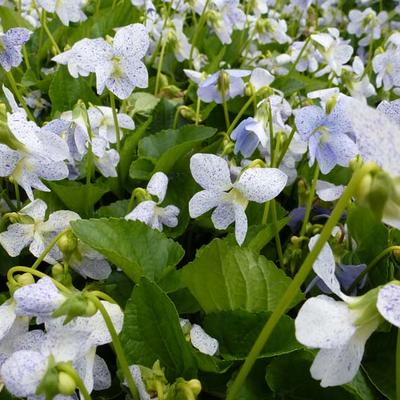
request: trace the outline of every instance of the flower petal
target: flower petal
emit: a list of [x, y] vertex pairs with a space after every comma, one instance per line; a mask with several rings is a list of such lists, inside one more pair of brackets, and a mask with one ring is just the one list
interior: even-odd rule
[[234, 204], [230, 202], [221, 202], [216, 208], [212, 214], [211, 218], [214, 225], [216, 229], [222, 230], [227, 228], [231, 224], [235, 221], [235, 213]]
[[150, 42], [148, 32], [143, 24], [136, 23], [124, 27], [117, 30], [117, 32], [114, 37], [113, 44], [114, 51], [119, 55], [127, 57], [133, 57], [137, 59], [143, 58], [146, 54], [148, 50]]
[[168, 185], [168, 177], [162, 172], [156, 172], [151, 178], [147, 186], [147, 191], [151, 194], [158, 197], [158, 204], [162, 203], [165, 197]]
[[5, 232], [0, 233], [0, 243], [2, 246], [11, 257], [16, 257], [21, 253], [22, 249], [28, 246], [32, 242], [33, 238], [33, 225], [29, 224], [21, 224], [17, 223], [9, 226]]
[[222, 201], [225, 195], [225, 192], [218, 192], [210, 190], [204, 190], [197, 193], [190, 199], [189, 204], [189, 213], [191, 218], [196, 218], [214, 208], [218, 206]]
[[383, 317], [392, 324], [400, 328], [400, 286], [395, 284], [386, 284], [379, 292], [377, 302], [377, 306], [378, 310]]
[[37, 283], [24, 286], [16, 290], [14, 294], [14, 299], [16, 302], [16, 307], [15, 311], [16, 315], [27, 316], [39, 316], [43, 318], [49, 317], [53, 312], [56, 309], [65, 301], [65, 297], [61, 294], [50, 278], [46, 277], [38, 280]]
[[261, 203], [268, 201], [276, 197], [285, 187], [287, 180], [287, 175], [278, 169], [274, 168], [251, 168], [244, 171], [244, 173], [240, 176], [238, 181], [234, 185], [234, 187], [241, 191], [245, 196], [249, 200]]
[[235, 237], [239, 245], [242, 245], [245, 239], [247, 232], [248, 226], [247, 215], [246, 217], [245, 210], [239, 205], [235, 205], [234, 209], [235, 211]]
[[198, 350], [202, 353], [212, 356], [216, 354], [219, 348], [219, 344], [217, 340], [209, 335], [204, 331], [202, 327], [194, 323], [190, 331], [190, 336], [191, 344]]
[[222, 158], [212, 154], [203, 154], [199, 153], [192, 156], [190, 162], [190, 170], [195, 181], [204, 189], [224, 191], [229, 190], [232, 186], [229, 169], [227, 161]]
[[295, 320], [296, 338], [303, 345], [313, 348], [319, 348], [330, 349], [342, 346], [348, 342], [356, 330], [355, 322], [355, 317], [349, 309], [346, 303], [335, 300], [325, 295], [320, 295], [316, 297], [308, 299], [301, 308]]
[[316, 192], [319, 198], [324, 201], [329, 202], [337, 200], [342, 194], [344, 190], [344, 186], [343, 185], [339, 185], [337, 186], [329, 182], [319, 180], [318, 179], [317, 184]]
[[36, 351], [21, 350], [14, 353], [6, 360], [1, 369], [1, 377], [8, 391], [16, 397], [24, 397], [34, 395], [47, 369], [47, 361], [46, 357]]

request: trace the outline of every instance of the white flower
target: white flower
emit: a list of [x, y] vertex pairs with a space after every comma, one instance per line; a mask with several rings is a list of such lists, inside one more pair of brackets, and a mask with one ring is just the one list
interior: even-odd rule
[[400, 87], [400, 51], [397, 49], [390, 49], [375, 56], [372, 61], [373, 69], [376, 74], [376, 86], [379, 88], [383, 86], [384, 90], [388, 91], [394, 87]]
[[[76, 362], [88, 349], [88, 332], [82, 331], [71, 335], [66, 330], [60, 329], [44, 334], [40, 334], [35, 337], [36, 340], [35, 347], [16, 351], [4, 363], [0, 371], [1, 377], [8, 391], [18, 397], [36, 398], [36, 392], [48, 369], [52, 367], [49, 361], [49, 357], [52, 356], [52, 360], [55, 364], [65, 362]], [[55, 399], [74, 399], [74, 396], [56, 396]]]
[[110, 149], [109, 144], [106, 140], [100, 137], [96, 137], [91, 140], [92, 149], [94, 157], [94, 162], [96, 166], [103, 176], [108, 177], [117, 177], [117, 172], [116, 167], [118, 164], [120, 159], [119, 154], [115, 149]]
[[[92, 129], [95, 134], [111, 143], [116, 143], [116, 131], [113, 118], [112, 109], [109, 107], [100, 106], [96, 107], [90, 107], [88, 110], [89, 121]], [[135, 129], [135, 125], [133, 119], [128, 115], [124, 113], [118, 113], [117, 118], [119, 127], [124, 129], [133, 130]]]
[[149, 45], [149, 37], [146, 28], [141, 24], [132, 24], [118, 29], [111, 44], [102, 39], [84, 39], [74, 44], [72, 49], [53, 58], [54, 61], [63, 64], [67, 64], [71, 75], [75, 77], [79, 75], [87, 76], [91, 71], [96, 74], [97, 93], [101, 95], [106, 87], [120, 99], [126, 99], [132, 92], [135, 87], [145, 88], [148, 84], [148, 74], [145, 64], [140, 60], [146, 55]]
[[196, 218], [210, 210], [216, 207], [211, 218], [216, 229], [225, 229], [235, 221], [235, 234], [237, 242], [241, 245], [245, 238], [247, 231], [247, 219], [245, 211], [249, 201], [263, 203], [276, 197], [284, 188], [288, 177], [280, 170], [273, 168], [251, 168], [244, 171], [234, 184], [232, 184], [228, 163], [222, 158], [212, 154], [196, 154], [191, 158], [190, 165], [191, 173], [196, 182], [204, 189], [193, 196], [189, 203], [189, 213], [192, 218]]
[[378, 40], [381, 35], [381, 29], [386, 23], [388, 19], [388, 15], [386, 11], [380, 12], [377, 16], [375, 11], [370, 8], [368, 8], [362, 11], [354, 9], [350, 11], [349, 16], [350, 21], [347, 27], [347, 31], [351, 34], [355, 34], [358, 38], [362, 37], [358, 44], [361, 46], [366, 46], [373, 40]]
[[68, 177], [68, 169], [64, 161], [69, 158], [69, 153], [68, 148], [64, 141], [55, 134], [43, 128], [39, 128], [35, 123], [26, 119], [26, 114], [20, 112], [16, 112], [8, 115], [7, 123], [10, 130], [20, 144], [16, 150], [10, 148], [4, 144], [0, 144], [0, 176], [5, 177], [12, 177], [25, 191], [30, 200], [33, 200], [33, 194], [32, 187], [44, 191], [50, 191], [41, 181], [40, 178], [48, 180], [60, 180]]
[[[69, 226], [70, 221], [80, 219], [79, 215], [71, 211], [65, 210], [56, 211], [49, 215], [49, 218], [45, 222], [45, 215], [47, 206], [42, 199], [37, 199], [30, 203], [19, 211], [16, 217], [19, 222], [9, 225], [7, 231], [0, 233], [0, 243], [11, 257], [15, 257], [19, 255], [24, 247], [29, 246], [29, 250], [35, 257], [39, 257], [44, 251], [47, 244], [60, 232]], [[55, 263], [55, 259], [62, 258], [59, 249], [54, 247], [45, 258], [45, 261]]]
[[[295, 320], [296, 337], [299, 342], [308, 347], [320, 349], [311, 367], [310, 371], [313, 378], [321, 381], [321, 386], [326, 387], [340, 385], [348, 383], [352, 380], [358, 371], [364, 351], [365, 344], [370, 335], [375, 331], [381, 321], [379, 314], [373, 310], [367, 310], [362, 307], [357, 308], [357, 302], [362, 301], [363, 296], [359, 297], [349, 297], [342, 293], [339, 282], [335, 275], [335, 260], [329, 245], [325, 244], [313, 266], [314, 271], [323, 281], [328, 288], [343, 301], [337, 301], [325, 295], [321, 295], [309, 299], [304, 303]], [[319, 238], [319, 234], [310, 239], [309, 248], [313, 248]], [[370, 318], [362, 318], [365, 311], [370, 312]]]
[[157, 197], [159, 201], [147, 200], [142, 202], [137, 205], [135, 209], [125, 216], [125, 219], [130, 220], [138, 220], [155, 229], [162, 231], [164, 225], [171, 227], [176, 227], [178, 223], [178, 217], [180, 210], [175, 205], [170, 205], [164, 208], [158, 206], [164, 201], [168, 185], [168, 178], [163, 172], [157, 172], [152, 177], [148, 183], [147, 188], [147, 192], [152, 195]]
[[249, 82], [251, 83], [255, 90], [256, 91], [260, 90], [262, 88], [270, 85], [273, 81], [274, 80], [274, 76], [267, 70], [263, 68], [259, 68], [257, 67], [252, 71]]
[[349, 61], [353, 52], [353, 48], [340, 38], [339, 31], [335, 28], [328, 28], [328, 33], [315, 34], [311, 35], [312, 40], [320, 45], [320, 49], [319, 52], [323, 61], [327, 64], [326, 67], [316, 73], [316, 76], [321, 76], [332, 71], [337, 75], [340, 76], [343, 65]]
[[296, 65], [296, 70], [300, 72], [308, 71], [311, 72], [315, 72], [318, 68], [319, 65], [317, 52], [315, 48], [312, 43], [308, 43], [306, 48], [303, 50], [306, 42], [301, 42], [297, 41], [293, 43], [289, 49], [289, 53], [291, 58], [291, 62], [294, 63], [299, 56], [301, 51], [303, 51], [301, 56]]
[[64, 25], [68, 26], [70, 22], [80, 22], [86, 20], [87, 16], [83, 13], [82, 9], [85, 4], [85, 0], [37, 0], [39, 6], [43, 7], [46, 11], [52, 13], [56, 13]]

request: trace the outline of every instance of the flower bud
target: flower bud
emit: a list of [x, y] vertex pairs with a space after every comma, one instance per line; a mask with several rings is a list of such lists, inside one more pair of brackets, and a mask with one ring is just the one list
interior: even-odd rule
[[67, 396], [72, 395], [75, 391], [77, 387], [75, 381], [70, 375], [65, 372], [61, 371], [58, 375], [58, 389], [60, 394]]
[[332, 112], [336, 105], [337, 101], [337, 96], [334, 95], [327, 100], [326, 105], [326, 114], [330, 114]]
[[62, 264], [58, 263], [57, 263], [53, 265], [51, 270], [52, 274], [53, 277], [57, 279], [57, 277], [62, 276], [64, 273], [64, 268]]
[[77, 239], [75, 235], [74, 235], [72, 231], [69, 230], [66, 232], [58, 239], [57, 244], [59, 248], [63, 253], [64, 255], [69, 256], [76, 250], [77, 246]]
[[202, 388], [201, 383], [198, 379], [191, 379], [191, 380], [187, 382], [187, 383], [189, 387], [192, 391], [195, 396], [199, 395], [199, 392], [200, 394]]
[[226, 95], [227, 92], [230, 84], [229, 74], [226, 71], [222, 70], [221, 71], [218, 78], [218, 84], [217, 84], [219, 92], [223, 94], [224, 95]]
[[191, 108], [187, 106], [180, 106], [179, 109], [180, 114], [186, 119], [195, 121], [196, 117], [196, 112]]
[[17, 281], [20, 286], [24, 286], [32, 284], [36, 283], [35, 282], [33, 275], [29, 273], [25, 273], [14, 276], [16, 281]]

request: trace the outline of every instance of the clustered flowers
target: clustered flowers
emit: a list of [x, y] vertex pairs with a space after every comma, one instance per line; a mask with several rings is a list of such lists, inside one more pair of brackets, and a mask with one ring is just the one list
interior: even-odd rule
[[[400, 6], [367, 0], [341, 1], [207, 0], [121, 0], [108, 2], [77, 0], [26, 0], [1, 2], [0, 63], [3, 74], [0, 113], [0, 390], [17, 398], [52, 399], [131, 398], [135, 400], [195, 400], [203, 390], [205, 398], [279, 398], [337, 398], [343, 391], [352, 398], [372, 398], [378, 390], [384, 398], [393, 398], [394, 384], [382, 383], [376, 371], [388, 367], [367, 356], [383, 336], [389, 343], [400, 323]], [[294, 393], [283, 381], [292, 374], [306, 382], [310, 375], [321, 387], [306, 388], [306, 395]], [[396, 349], [380, 349], [392, 363], [400, 358], [399, 340]], [[395, 379], [395, 371], [384, 371], [390, 381]]]

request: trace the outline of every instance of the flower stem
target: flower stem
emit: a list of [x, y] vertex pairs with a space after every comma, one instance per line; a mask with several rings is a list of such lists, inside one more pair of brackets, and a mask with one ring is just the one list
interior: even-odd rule
[[111, 336], [115, 352], [131, 393], [132, 397], [136, 400], [140, 398], [138, 391], [136, 387], [129, 369], [129, 366], [127, 361], [120, 341], [117, 333], [110, 317], [107, 311], [101, 302], [97, 297], [93, 295], [89, 295], [89, 297], [95, 304], [102, 315]]
[[293, 128], [290, 133], [289, 136], [285, 142], [280, 153], [279, 159], [278, 160], [276, 164], [276, 167], [279, 167], [283, 159], [287, 152], [291, 142], [293, 138], [296, 131], [296, 128]]
[[274, 230], [275, 241], [279, 260], [280, 266], [282, 269], [284, 264], [283, 258], [283, 254], [281, 242], [278, 228], [277, 219], [276, 202], [273, 198], [270, 202], [271, 204], [272, 218]]
[[385, 249], [374, 258], [368, 265], [365, 269], [365, 270], [360, 273], [354, 281], [348, 290], [348, 293], [351, 293], [368, 273], [377, 265], [378, 265], [381, 260], [391, 253], [396, 250], [400, 250], [400, 246], [398, 245], [394, 245]]
[[353, 176], [342, 196], [339, 200], [321, 232], [320, 236], [316, 244], [307, 256], [298, 272], [295, 276], [278, 304], [270, 317], [264, 326], [234, 381], [230, 387], [227, 394], [226, 400], [232, 400], [236, 398], [238, 394], [260, 353], [264, 347], [279, 321], [295, 298], [311, 270], [316, 259], [326, 242], [329, 238], [333, 229], [341, 218], [343, 210], [346, 208], [347, 204], [357, 189], [363, 177], [375, 169], [376, 165], [372, 163], [367, 163], [353, 174]]
[[55, 55], [57, 55], [61, 53], [61, 51], [48, 27], [47, 22], [46, 12], [44, 9], [42, 12], [42, 25], [52, 45], [55, 52]]
[[309, 36], [304, 43], [304, 44], [299, 53], [293, 64], [291, 66], [288, 73], [285, 76], [286, 79], [290, 78], [291, 75], [294, 71], [297, 65], [304, 53], [311, 40], [311, 36]]
[[196, 106], [195, 123], [196, 127], [198, 124], [199, 126], [200, 116], [201, 101], [200, 97], [197, 97]]
[[164, 40], [164, 42], [162, 44], [159, 58], [157, 70], [156, 78], [154, 96], [158, 95], [159, 91], [160, 80], [161, 76], [161, 72], [164, 56], [167, 43], [167, 40]]
[[18, 183], [14, 180], [14, 188], [16, 200], [18, 210], [22, 209], [21, 208], [21, 203], [19, 187]]
[[317, 163], [315, 167], [313, 176], [311, 186], [308, 197], [306, 207], [305, 214], [301, 228], [300, 232], [300, 236], [304, 236], [310, 216], [311, 212], [312, 205], [315, 194], [317, 182], [319, 174], [319, 168]]
[[227, 131], [229, 130], [230, 124], [229, 115], [226, 97], [226, 92], [228, 88], [226, 87], [225, 83], [225, 79], [221, 79], [221, 94], [222, 98], [224, 115], [226, 126]]
[[22, 266], [17, 266], [10, 268], [7, 272], [7, 280], [17, 285], [19, 283], [13, 278], [14, 273], [20, 272], [29, 273], [39, 278], [46, 278], [44, 277], [50, 278], [55, 286], [61, 291], [67, 294], [71, 294], [71, 290], [56, 280], [52, 278], [46, 274], [37, 270], [28, 267]]
[[193, 55], [196, 43], [203, 27], [206, 21], [206, 13], [210, 0], [206, 0], [205, 4], [204, 6], [193, 36], [192, 41], [191, 48], [190, 50], [188, 64], [189, 62], [189, 68], [193, 68]]
[[17, 84], [15, 80], [11, 71], [5, 71], [8, 79], [10, 83], [11, 87], [17, 98], [20, 103], [31, 120], [34, 121], [34, 118], [26, 103], [17, 86]]
[[31, 268], [35, 270], [36, 269], [38, 268], [41, 263], [45, 258], [47, 255], [57, 243], [58, 241], [69, 229], [64, 229], [66, 230], [61, 231], [58, 235], [54, 237], [34, 263]]
[[118, 153], [120, 153], [121, 141], [121, 137], [119, 124], [117, 114], [115, 102], [115, 98], [114, 94], [110, 91], [109, 93], [110, 97], [110, 103], [112, 110], [113, 120], [115, 128], [116, 134], [116, 144]]
[[24, 57], [25, 64], [27, 69], [29, 70], [31, 69], [31, 65], [30, 65], [28, 53], [25, 44], [22, 48], [23, 53]]
[[227, 135], [229, 136], [232, 132], [245, 112], [252, 103], [256, 96], [254, 93], [247, 101], [240, 110], [237, 115], [234, 119], [232, 123], [230, 125], [227, 131]]

